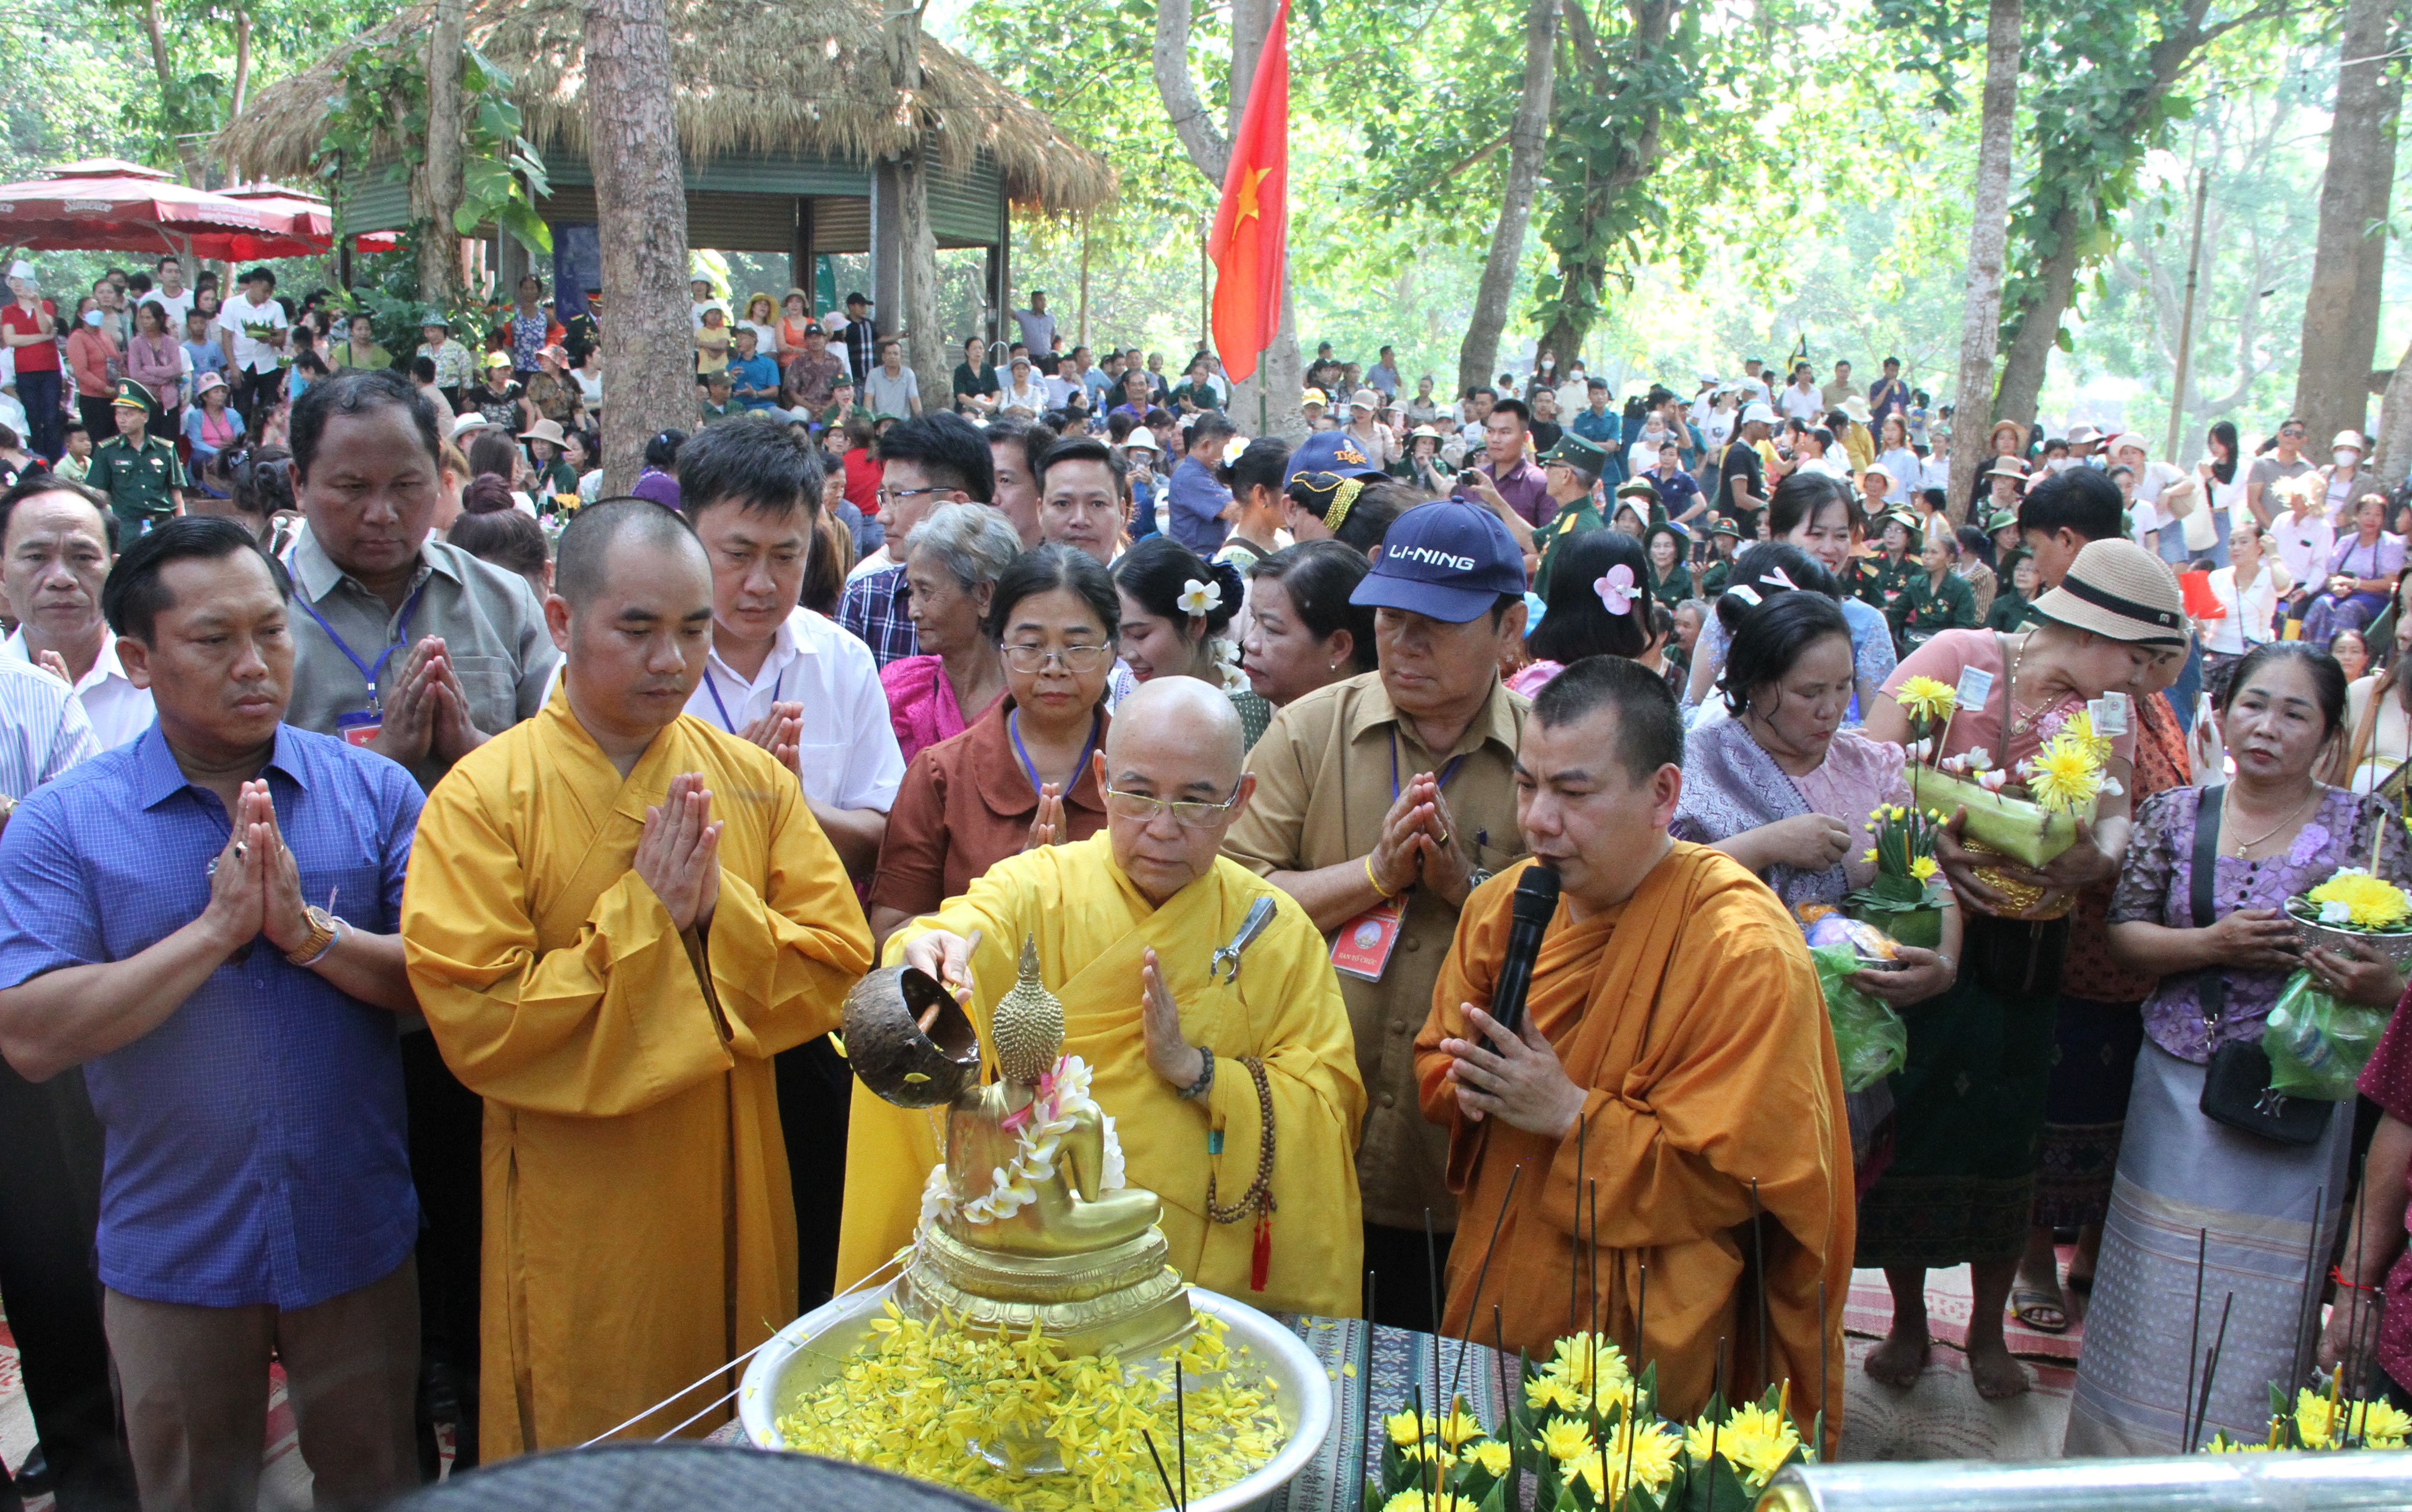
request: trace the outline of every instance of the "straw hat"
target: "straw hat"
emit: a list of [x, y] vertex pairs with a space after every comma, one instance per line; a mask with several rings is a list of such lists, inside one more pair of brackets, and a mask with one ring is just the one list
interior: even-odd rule
[[2060, 585], [2036, 599], [2034, 610], [2047, 620], [2127, 643], [2183, 645], [2188, 633], [2179, 586], [2166, 564], [2133, 541], [2113, 538], [2093, 541], [2080, 550]]
[[518, 439], [524, 441], [541, 440], [549, 442], [559, 448], [566, 446], [566, 438], [558, 423], [550, 418], [539, 418], [525, 432], [520, 433]]
[[2016, 459], [2004, 457], [1997, 459], [1983, 476], [1989, 478], [1998, 477], [2008, 477], [2022, 483], [2026, 477], [2024, 463]]

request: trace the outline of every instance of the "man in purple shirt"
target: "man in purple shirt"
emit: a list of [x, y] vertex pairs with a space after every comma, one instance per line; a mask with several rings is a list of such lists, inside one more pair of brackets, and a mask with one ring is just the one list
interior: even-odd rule
[[[1530, 413], [1523, 402], [1510, 398], [1497, 401], [1485, 422], [1486, 458], [1478, 468], [1516, 513], [1536, 529], [1547, 523], [1556, 508], [1549, 493], [1545, 472], [1527, 458]], [[1452, 497], [1479, 504], [1462, 480]]]
[[1216, 470], [1227, 444], [1237, 431], [1220, 411], [1204, 411], [1198, 416], [1191, 428], [1188, 453], [1174, 470], [1169, 485], [1169, 535], [1203, 557], [1211, 557], [1222, 545], [1229, 530], [1230, 490], [1217, 478]]

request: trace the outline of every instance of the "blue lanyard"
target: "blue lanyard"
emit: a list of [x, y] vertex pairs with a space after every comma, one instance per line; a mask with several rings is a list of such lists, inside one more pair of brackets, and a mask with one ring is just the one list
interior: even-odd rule
[[[1019, 761], [1030, 781], [1035, 799], [1042, 796], [1042, 785], [1033, 759], [1029, 755], [1019, 733], [1017, 710], [1007, 714], [1007, 728]], [[1087, 741], [1074, 768], [1070, 780], [1066, 785], [1066, 797], [1078, 783], [1081, 772], [1088, 768], [1097, 744], [1101, 721], [1098, 715], [1093, 712], [1092, 726]]]
[[[732, 735], [737, 734], [733, 722], [718, 690], [711, 669], [708, 664], [703, 678], [706, 689], [710, 694], [726, 730]], [[778, 681], [774, 683], [773, 702], [779, 701], [778, 694], [783, 691], [784, 669]]]
[[304, 610], [318, 625], [336, 648], [344, 653], [360, 672], [366, 683], [371, 710], [379, 710], [378, 679], [393, 653], [408, 644], [410, 623], [433, 576], [432, 572], [412, 593], [404, 605], [397, 625], [398, 637], [394, 643], [387, 647], [373, 665], [364, 661], [348, 645], [313, 604], [305, 598], [299, 599]]
[[[1402, 790], [1399, 779], [1397, 744], [1395, 727], [1390, 735], [1390, 788], [1393, 803], [1397, 801]], [[1436, 778], [1435, 788], [1445, 788], [1448, 782], [1470, 753], [1461, 753], [1444, 765]]]

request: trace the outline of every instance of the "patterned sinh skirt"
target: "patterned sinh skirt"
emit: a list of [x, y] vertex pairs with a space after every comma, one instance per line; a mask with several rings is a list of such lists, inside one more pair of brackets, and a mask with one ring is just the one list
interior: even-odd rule
[[2044, 1227], [2071, 1228], [2102, 1222], [2109, 1205], [2134, 1067], [2143, 1037], [2140, 1004], [2108, 1004], [2064, 993], [2057, 1004], [2054, 1061], [2051, 1070], [2032, 1222]]
[[[2321, 1285], [2341, 1217], [2354, 1122], [2349, 1105], [2333, 1114], [2322, 1141], [2308, 1147], [2284, 1146], [2217, 1124], [2199, 1111], [2205, 1069], [2147, 1043], [2139, 1057], [2127, 1115], [2127, 1126], [2095, 1283], [2064, 1452], [2072, 1457], [2177, 1454], [2191, 1358], [2196, 1393], [2226, 1306], [2227, 1330], [2203, 1431], [2259, 1440], [2268, 1432], [2270, 1384], [2300, 1385], [2316, 1345]], [[2194, 1313], [2199, 1256], [2205, 1249], [2199, 1327]]]
[[1895, 1077], [1895, 1157], [1860, 1203], [1855, 1265], [1944, 1268], [1973, 1262], [2015, 1260], [2022, 1251], [2033, 1200], [2068, 923], [2001, 919], [1971, 911], [1967, 912], [1962, 970], [1952, 990], [1904, 1014], [1910, 1036], [1906, 1064]]

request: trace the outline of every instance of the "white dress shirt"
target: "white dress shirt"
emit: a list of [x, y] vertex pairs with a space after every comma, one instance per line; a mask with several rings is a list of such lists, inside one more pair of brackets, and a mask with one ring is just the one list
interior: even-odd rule
[[2266, 561], [2246, 588], [2239, 592], [2234, 566], [2214, 568], [2209, 575], [2209, 587], [2226, 611], [2225, 616], [2200, 621], [2205, 653], [2236, 655], [2274, 639], [2272, 622], [2279, 594], [2273, 574]]
[[0, 659], [0, 794], [20, 800], [38, 785], [101, 751], [81, 705], [57, 678], [25, 662]]
[[2291, 507], [2278, 510], [2266, 534], [2274, 545], [2290, 579], [2298, 584], [2324, 584], [2336, 543], [2334, 527], [2318, 508], [2299, 518]]
[[778, 631], [771, 652], [752, 681], [741, 676], [713, 651], [684, 712], [733, 735], [769, 712], [773, 702], [801, 702], [803, 712], [798, 759], [804, 793], [814, 800], [836, 809], [890, 811], [906, 770], [890, 719], [889, 703], [869, 647], [822, 614], [799, 607]]
[[[137, 687], [125, 677], [115, 649], [115, 637], [105, 633], [94, 666], [73, 690], [102, 750], [113, 749], [139, 737], [155, 721], [152, 693]], [[0, 653], [17, 662], [33, 665], [22, 626], [0, 648]]]

